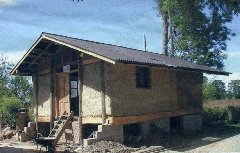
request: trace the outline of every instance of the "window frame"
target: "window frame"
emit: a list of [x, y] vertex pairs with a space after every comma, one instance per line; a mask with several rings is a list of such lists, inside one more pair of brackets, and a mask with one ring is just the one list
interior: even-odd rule
[[147, 89], [151, 89], [151, 69], [150, 67], [140, 66], [136, 66], [136, 79], [135, 77], [136, 83], [136, 88]]

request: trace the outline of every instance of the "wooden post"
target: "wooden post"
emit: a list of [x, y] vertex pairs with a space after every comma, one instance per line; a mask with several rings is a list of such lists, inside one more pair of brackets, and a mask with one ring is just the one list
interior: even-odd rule
[[53, 80], [54, 82], [53, 77], [54, 79], [53, 74], [53, 63], [54, 65], [53, 61], [53, 57], [51, 60], [50, 76], [50, 99], [49, 97], [50, 101], [50, 132], [52, 130], [53, 126], [53, 99], [54, 101], [53, 96], [54, 85]]
[[36, 91], [35, 95], [36, 109], [35, 120], [36, 126], [37, 138], [38, 136], [39, 131], [38, 124], [38, 87], [39, 89], [38, 85], [39, 81], [38, 75], [37, 73], [35, 80], [35, 93]]
[[83, 134], [82, 119], [82, 100], [83, 84], [83, 63], [82, 59], [83, 55], [82, 52], [80, 57], [79, 55], [78, 70], [78, 87], [79, 103], [79, 143], [82, 144], [83, 144]]
[[104, 61], [101, 61], [100, 69], [101, 73], [101, 92], [102, 106], [102, 124], [103, 126], [106, 122], [106, 112], [105, 97], [105, 72], [104, 65]]

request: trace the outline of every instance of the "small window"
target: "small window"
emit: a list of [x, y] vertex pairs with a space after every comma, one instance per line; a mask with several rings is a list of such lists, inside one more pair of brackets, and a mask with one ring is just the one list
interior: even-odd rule
[[71, 87], [71, 98], [76, 98], [78, 95], [78, 90], [76, 89], [78, 89], [77, 85], [77, 81], [71, 81], [71, 85], [70, 83]]
[[151, 82], [150, 78], [151, 78], [150, 72], [150, 68], [148, 67], [141, 67], [137, 66], [136, 69], [136, 87], [139, 88], [151, 88]]

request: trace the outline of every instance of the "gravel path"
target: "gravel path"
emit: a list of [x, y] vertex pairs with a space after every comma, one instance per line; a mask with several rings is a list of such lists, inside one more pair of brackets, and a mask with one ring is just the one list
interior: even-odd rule
[[205, 151], [206, 152], [240, 152], [240, 134], [226, 139], [224, 139], [222, 140], [208, 145], [197, 148], [191, 151], [196, 152], [201, 151], [201, 152]]
[[[193, 146], [178, 149], [178, 151], [172, 151], [170, 150], [165, 152], [168, 153], [186, 152], [189, 153], [208, 153], [225, 152], [240, 152], [240, 134], [239, 134], [232, 137], [211, 143], [212, 144], [204, 145], [202, 146], [197, 148], [191, 149]], [[214, 138], [212, 139], [216, 139], [218, 138]]]

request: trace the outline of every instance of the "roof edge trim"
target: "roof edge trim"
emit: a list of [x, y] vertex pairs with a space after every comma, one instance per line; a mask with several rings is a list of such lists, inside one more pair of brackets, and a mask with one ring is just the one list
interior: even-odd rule
[[89, 55], [100, 59], [113, 64], [116, 64], [116, 61], [100, 55], [96, 54], [80, 48], [70, 44], [57, 40], [53, 38], [50, 38], [44, 35], [42, 35], [42, 38], [52, 41], [65, 46], [79, 51]]

